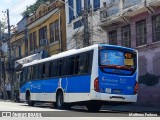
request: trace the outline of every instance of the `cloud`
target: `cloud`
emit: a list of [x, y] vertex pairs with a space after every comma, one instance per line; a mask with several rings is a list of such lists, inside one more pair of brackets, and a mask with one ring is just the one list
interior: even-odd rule
[[8, 4], [9, 2], [9, 4], [13, 2], [13, 0], [2, 0], [3, 3]]

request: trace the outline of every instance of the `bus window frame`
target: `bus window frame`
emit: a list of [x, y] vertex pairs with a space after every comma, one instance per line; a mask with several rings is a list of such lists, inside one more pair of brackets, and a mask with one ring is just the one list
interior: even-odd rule
[[[93, 54], [94, 51], [93, 50], [89, 51], [88, 51], [76, 54], [69, 56], [68, 56], [61, 58], [56, 59], [49, 61], [43, 62], [38, 64], [36, 64], [29, 66], [23, 68], [28, 68], [32, 66], [36, 66], [38, 65], [39, 70], [38, 71], [38, 77], [37, 79], [33, 79], [31, 80], [31, 79], [28, 81], [40, 80], [45, 80], [57, 78], [73, 77], [87, 75], [91, 75], [92, 70]], [[50, 63], [50, 68], [52, 64], [53, 66], [53, 63], [56, 63], [57, 65], [58, 60], [61, 60], [61, 63], [63, 63], [63, 60], [64, 58], [69, 60], [69, 62], [72, 57], [76, 58], [76, 56], [79, 56], [80, 59], [81, 54], [86, 54], [90, 54], [89, 59], [89, 61], [88, 72], [86, 73], [79, 74], [79, 67], [78, 70], [78, 74], [74, 74], [76, 73], [73, 71], [74, 73], [70, 75], [71, 74], [65, 75], [61, 75], [63, 74], [54, 76], [53, 75], [51, 72], [54, 68], [51, 69], [49, 74], [51, 75], [48, 77], [46, 77], [42, 78], [42, 72], [43, 70], [39, 67], [43, 67], [43, 64], [46, 64], [48, 62]], [[69, 71], [70, 73], [70, 69], [71, 69], [69, 66]], [[61, 71], [59, 70], [62, 74], [62, 68]], [[75, 68], [75, 63], [74, 65], [74, 70]], [[40, 76], [40, 74], [41, 75], [41, 79]], [[86, 56], [88, 55], [84, 55]], [[69, 63], [70, 65], [70, 62]], [[41, 74], [40, 73], [41, 71]]]

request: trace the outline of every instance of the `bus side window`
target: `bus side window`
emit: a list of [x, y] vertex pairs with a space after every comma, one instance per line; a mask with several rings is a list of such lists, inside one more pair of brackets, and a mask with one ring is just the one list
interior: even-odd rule
[[21, 78], [20, 85], [21, 85], [27, 81], [27, 73], [28, 75], [27, 71], [28, 73], [27, 68], [23, 68], [23, 71], [21, 75], [22, 75]]
[[57, 76], [61, 76], [62, 63], [62, 60], [58, 60], [57, 63], [57, 69], [56, 67], [57, 71]]
[[27, 74], [28, 72], [27, 77], [27, 81], [30, 81], [31, 77], [31, 67], [28, 67], [28, 70]]
[[73, 75], [74, 74], [75, 62], [75, 57], [71, 57], [70, 60], [70, 70], [69, 75]]
[[24, 78], [25, 76], [24, 81], [25, 83], [27, 81], [27, 77], [29, 73], [28, 72], [28, 68], [29, 67], [25, 68], [24, 75], [25, 73]]
[[38, 79], [38, 74], [39, 70], [38, 65], [35, 65], [35, 75], [34, 79]]
[[34, 78], [34, 66], [32, 66], [30, 67], [31, 71], [29, 72], [31, 72], [30, 77], [31, 75], [30, 79], [33, 80]]
[[54, 70], [53, 66], [54, 68], [53, 63], [53, 61], [51, 61], [50, 64], [50, 77], [54, 77], [53, 68]]
[[90, 64], [89, 66], [90, 57], [90, 53], [86, 53], [85, 62], [85, 67], [84, 71], [85, 69], [84, 73], [88, 73], [89, 72]]
[[84, 74], [89, 73], [90, 67], [90, 53], [82, 53], [80, 56], [80, 62], [79, 65], [80, 63], [79, 68], [78, 74]]
[[62, 76], [69, 75], [69, 58], [64, 58], [62, 61], [62, 72], [61, 70], [62, 74], [61, 72]]
[[45, 71], [45, 63], [42, 63], [42, 78], [46, 78], [46, 77], [45, 74], [46, 76]]
[[76, 56], [75, 63], [75, 74], [79, 74], [79, 73], [78, 70], [79, 72], [79, 67], [80, 57], [78, 56]]
[[38, 79], [42, 79], [42, 72], [43, 64], [39, 64], [39, 68]]
[[52, 63], [52, 76], [55, 77], [57, 76], [57, 60], [54, 60]]
[[45, 78], [51, 77], [50, 76], [50, 62], [46, 62], [45, 65]]
[[81, 53], [80, 58], [80, 60], [78, 70], [78, 74], [83, 74], [87, 72], [85, 70], [86, 66], [86, 57], [87, 57], [86, 53]]

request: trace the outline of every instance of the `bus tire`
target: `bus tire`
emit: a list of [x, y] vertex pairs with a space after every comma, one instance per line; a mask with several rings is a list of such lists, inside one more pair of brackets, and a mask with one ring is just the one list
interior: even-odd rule
[[92, 101], [91, 101], [87, 103], [86, 106], [89, 112], [98, 112], [100, 109], [102, 105], [100, 102]]
[[59, 91], [56, 96], [56, 105], [55, 105], [57, 109], [63, 109], [64, 107], [64, 102], [63, 93], [60, 91]]
[[34, 101], [31, 101], [31, 97], [29, 93], [27, 96], [27, 104], [30, 106], [34, 106]]

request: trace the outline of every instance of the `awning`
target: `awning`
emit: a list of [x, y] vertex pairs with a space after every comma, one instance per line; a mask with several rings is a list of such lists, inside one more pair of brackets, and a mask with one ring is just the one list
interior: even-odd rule
[[42, 52], [31, 55], [24, 58], [20, 59], [16, 61], [15, 62], [15, 70], [17, 71], [18, 70], [19, 71], [22, 67], [24, 64], [31, 62], [34, 60], [38, 60], [43, 58], [42, 57], [43, 51]]

